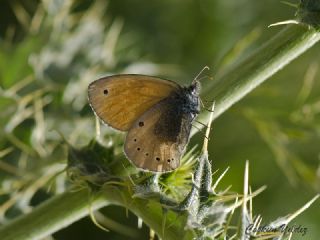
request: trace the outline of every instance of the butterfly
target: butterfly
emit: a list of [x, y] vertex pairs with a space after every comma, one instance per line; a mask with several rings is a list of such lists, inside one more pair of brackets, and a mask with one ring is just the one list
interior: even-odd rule
[[134, 74], [122, 74], [105, 77], [92, 82], [88, 87], [88, 96], [90, 105], [96, 115], [106, 124], [118, 130], [127, 132], [124, 147], [124, 151], [128, 159], [136, 166], [144, 170], [156, 172], [165, 172], [175, 170], [180, 164], [180, 160], [184, 152], [189, 139], [192, 123], [200, 111], [200, 101], [199, 96], [200, 84], [196, 77], [192, 82], [190, 86], [184, 87], [172, 81], [150, 76]]

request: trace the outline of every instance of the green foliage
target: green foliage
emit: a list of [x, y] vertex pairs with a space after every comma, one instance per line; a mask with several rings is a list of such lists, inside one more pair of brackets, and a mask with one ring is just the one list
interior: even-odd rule
[[[89, 214], [91, 208], [100, 210], [94, 214], [99, 223], [114, 231], [101, 234], [95, 226], [89, 231], [98, 238], [127, 239], [124, 233], [126, 228], [137, 239], [147, 239], [149, 229], [134, 231], [136, 218], [119, 214], [116, 204], [135, 214], [163, 239], [224, 239], [233, 235], [235, 239], [245, 239], [247, 227], [267, 224], [275, 229], [297, 223], [307, 228], [306, 239], [318, 239], [319, 203], [316, 211], [306, 211], [296, 222], [295, 218], [310, 206], [318, 197], [312, 198], [319, 190], [319, 144], [320, 136], [318, 64], [319, 47], [314, 45], [319, 39], [319, 1], [303, 0], [295, 5], [296, 16], [290, 17], [299, 25], [290, 25], [279, 32], [279, 27], [265, 28], [277, 19], [286, 19], [286, 10], [293, 11], [275, 1], [267, 4], [249, 0], [240, 3], [224, 1], [179, 2], [165, 1], [158, 2], [106, 1], [87, 1], [6, 1], [3, 9], [10, 9], [8, 23], [0, 32], [0, 180], [0, 214], [3, 225], [0, 231], [0, 239], [8, 239], [43, 238], [51, 234], [57, 239], [66, 239], [69, 235], [61, 229]], [[123, 134], [97, 124], [87, 101], [87, 85], [100, 76], [118, 73], [139, 73], [189, 80], [204, 66], [213, 66], [213, 79], [203, 79], [202, 96], [205, 100], [216, 100], [215, 122], [207, 154], [196, 149], [204, 137], [199, 134], [194, 136], [178, 170], [160, 176], [139, 171], [128, 162], [122, 152]], [[291, 238], [290, 233], [282, 236], [280, 231], [269, 234], [251, 232], [252, 239]], [[279, 73], [281, 68], [311, 47], [313, 49]], [[80, 226], [71, 229], [73, 236], [83, 237]], [[204, 110], [199, 119], [208, 123], [208, 114]], [[249, 169], [245, 159], [251, 159], [251, 177], [249, 186]], [[313, 199], [296, 212], [292, 211], [311, 198]], [[117, 219], [121, 224], [109, 221], [106, 216]], [[259, 87], [263, 81], [275, 74], [270, 81]], [[242, 178], [244, 165], [246, 165], [244, 185]], [[262, 185], [267, 185], [269, 189], [262, 193]], [[234, 103], [238, 104], [226, 112]], [[279, 218], [289, 212], [293, 213]]]

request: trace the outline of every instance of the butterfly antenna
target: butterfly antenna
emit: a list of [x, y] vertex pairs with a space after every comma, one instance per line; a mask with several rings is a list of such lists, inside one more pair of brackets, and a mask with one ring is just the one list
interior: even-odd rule
[[[194, 83], [202, 79], [204, 78], [202, 78], [199, 79], [199, 77], [205, 70], [209, 70], [210, 68], [207, 66], [205, 66], [196, 76], [192, 82], [193, 83]], [[205, 77], [207, 77], [206, 75]]]

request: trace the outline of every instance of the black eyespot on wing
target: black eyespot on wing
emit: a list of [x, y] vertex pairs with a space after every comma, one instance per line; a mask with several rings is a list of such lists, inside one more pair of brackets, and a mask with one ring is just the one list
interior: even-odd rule
[[150, 155], [148, 154], [150, 153], [145, 153], [146, 156]]
[[158, 157], [155, 158], [157, 159], [155, 160], [160, 161], [160, 158]]
[[171, 160], [169, 159], [167, 159], [167, 161], [169, 164]]
[[140, 121], [139, 124], [140, 127], [143, 127], [144, 126], [144, 122]]
[[107, 95], [108, 94], [108, 90], [106, 88], [103, 92], [104, 95]]
[[138, 151], [140, 151], [140, 148], [137, 148]]
[[136, 140], [138, 139], [134, 139], [134, 142], [138, 141]]

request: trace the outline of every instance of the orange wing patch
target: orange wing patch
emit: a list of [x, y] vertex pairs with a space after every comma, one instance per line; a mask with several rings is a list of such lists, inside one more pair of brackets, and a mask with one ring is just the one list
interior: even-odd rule
[[135, 121], [138, 118], [146, 111], [161, 100], [167, 97], [174, 91], [178, 89], [179, 85], [171, 81], [165, 80], [159, 78], [141, 75], [128, 74], [126, 75], [117, 75], [99, 79], [90, 84], [88, 88], [88, 95], [90, 104], [97, 116], [105, 123], [118, 130], [127, 131]]

